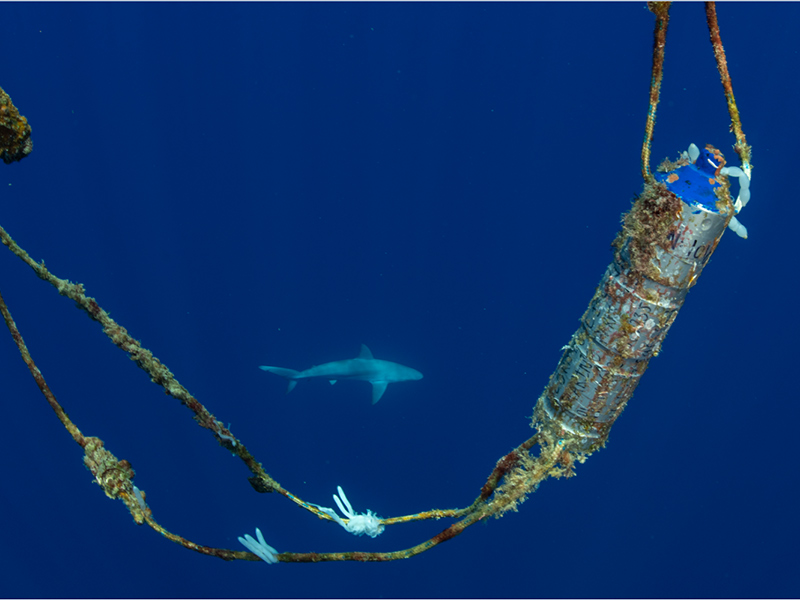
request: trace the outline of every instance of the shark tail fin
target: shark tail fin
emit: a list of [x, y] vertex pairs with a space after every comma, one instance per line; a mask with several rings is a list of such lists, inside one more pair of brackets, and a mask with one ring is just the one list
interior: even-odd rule
[[268, 366], [260, 366], [259, 368], [264, 371], [276, 374], [288, 379], [287, 394], [293, 390], [297, 383], [296, 377], [300, 372], [292, 369]]

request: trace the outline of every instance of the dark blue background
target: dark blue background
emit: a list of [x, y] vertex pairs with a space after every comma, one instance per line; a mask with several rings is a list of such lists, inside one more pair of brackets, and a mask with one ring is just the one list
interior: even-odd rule
[[[647, 104], [654, 17], [642, 3], [610, 4], [3, 4], [3, 86], [33, 125], [34, 153], [21, 163], [0, 167], [2, 226], [57, 275], [80, 282], [242, 440], [281, 484], [309, 501], [328, 505], [341, 484], [356, 508], [390, 516], [470, 504], [498, 458], [531, 434], [528, 417], [611, 257], [609, 246], [641, 182], [639, 155]], [[755, 167], [751, 203], [741, 215], [751, 239], [726, 235], [609, 441], [571, 480], [547, 481], [515, 514], [470, 528], [459, 538], [410, 560], [384, 564], [293, 564], [229, 563], [195, 554], [134, 523], [121, 503], [108, 500], [82, 465], [82, 454], [44, 402], [8, 337], [0, 340], [0, 399], [4, 421], [0, 553], [2, 596], [623, 596], [797, 596], [797, 370], [798, 103], [797, 4], [737, 3], [718, 6], [723, 39]], [[275, 495], [254, 494], [243, 467], [109, 342], [92, 322], [9, 253], [0, 253], [0, 287], [40, 367], [60, 401], [85, 434], [99, 436], [118, 457], [130, 460], [160, 524], [201, 544], [241, 549], [235, 538], [259, 526], [278, 551], [397, 550], [422, 542], [449, 524], [429, 522], [392, 527], [376, 540], [353, 537]], [[713, 143], [738, 165], [701, 4], [674, 5], [652, 163], [695, 144]], [[355, 356], [362, 341], [378, 356], [412, 366], [426, 374], [423, 381], [393, 385], [374, 407], [365, 383], [304, 382], [287, 398], [284, 380], [257, 370], [260, 363], [296, 368]]]

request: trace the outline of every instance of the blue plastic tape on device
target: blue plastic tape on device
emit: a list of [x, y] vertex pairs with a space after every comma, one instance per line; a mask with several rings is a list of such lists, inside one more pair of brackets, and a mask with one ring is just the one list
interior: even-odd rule
[[703, 209], [711, 212], [718, 213], [715, 190], [722, 186], [715, 178], [716, 167], [712, 164], [715, 155], [703, 148], [694, 164], [679, 167], [667, 173], [656, 173], [655, 178], [659, 181], [664, 182], [669, 190], [676, 194], [679, 198], [691, 206], [698, 205]]

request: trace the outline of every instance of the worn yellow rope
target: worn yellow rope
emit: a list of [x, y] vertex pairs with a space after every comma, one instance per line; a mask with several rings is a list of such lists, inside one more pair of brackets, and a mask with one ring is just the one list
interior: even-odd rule
[[648, 2], [648, 8], [657, 16], [654, 32], [654, 40], [651, 81], [650, 85], [649, 104], [641, 156], [642, 175], [646, 183], [653, 182], [653, 177], [649, 167], [652, 141], [655, 124], [657, 107], [660, 96], [660, 89], [663, 76], [663, 66], [665, 51], [667, 29], [669, 21], [669, 10], [671, 2]]
[[731, 78], [728, 70], [726, 57], [720, 34], [716, 11], [715, 2], [706, 2], [705, 7], [710, 36], [715, 58], [723, 87], [731, 120], [731, 130], [736, 138], [735, 150], [739, 156], [744, 171], [749, 177], [751, 168], [751, 147], [747, 143], [742, 127], [740, 115], [733, 92]]

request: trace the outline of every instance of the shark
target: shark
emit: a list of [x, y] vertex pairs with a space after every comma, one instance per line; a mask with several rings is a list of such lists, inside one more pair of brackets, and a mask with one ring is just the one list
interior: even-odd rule
[[389, 383], [405, 381], [419, 380], [423, 378], [423, 374], [412, 368], [393, 362], [374, 358], [372, 353], [366, 345], [362, 344], [360, 352], [357, 358], [329, 362], [301, 371], [285, 368], [269, 366], [259, 366], [261, 370], [279, 375], [289, 380], [286, 394], [292, 391], [300, 379], [313, 378], [325, 378], [333, 385], [339, 380], [358, 380], [367, 381], [372, 384], [372, 404], [377, 403], [383, 395]]

